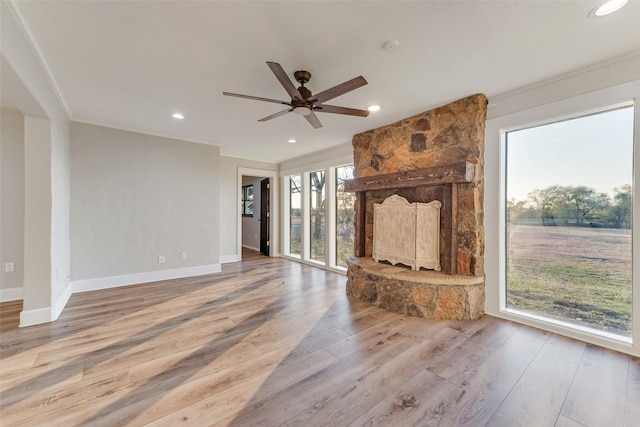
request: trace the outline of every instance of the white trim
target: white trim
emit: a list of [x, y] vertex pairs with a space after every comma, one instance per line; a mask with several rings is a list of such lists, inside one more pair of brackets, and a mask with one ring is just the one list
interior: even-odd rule
[[[193, 138], [186, 138], [172, 134], [153, 131], [151, 130], [136, 128], [114, 123], [103, 121], [97, 121], [81, 119], [75, 119], [74, 117], [73, 122], [88, 125], [106, 128], [143, 135], [150, 136], [181, 142], [205, 145], [217, 147], [221, 149], [219, 145], [211, 141], [204, 140]], [[231, 157], [230, 155], [225, 157]]]
[[16, 287], [14, 288], [0, 289], [0, 302], [5, 302], [10, 301], [21, 300], [23, 299], [24, 289], [23, 287]]
[[300, 258], [306, 262], [311, 259], [310, 254], [311, 236], [310, 232], [311, 204], [310, 200], [311, 196], [311, 190], [310, 171], [302, 172], [301, 174], [301, 228]]
[[243, 244], [242, 247], [248, 249], [260, 252], [260, 249], [252, 246], [246, 245]]
[[36, 42], [31, 29], [24, 18], [17, 5], [17, 0], [5, 1], [17, 25], [23, 33], [26, 40], [45, 76], [57, 100], [68, 120], [73, 120], [70, 109], [64, 99], [57, 83], [54, 78], [49, 66], [43, 55], [39, 46]]
[[224, 255], [220, 256], [220, 264], [223, 264], [237, 262], [241, 261], [241, 255], [237, 255], [233, 254], [235, 255]]
[[68, 283], [58, 300], [52, 308], [51, 317], [51, 321], [57, 320], [60, 315], [65, 307], [67, 303], [73, 292], [73, 287], [71, 283]]
[[336, 217], [336, 199], [337, 195], [336, 188], [336, 171], [339, 166], [332, 166], [325, 169], [325, 226], [325, 264], [329, 267], [334, 267], [336, 258], [336, 228], [337, 224]]
[[291, 193], [290, 189], [291, 185], [289, 176], [280, 178], [282, 191], [282, 203], [281, 203], [283, 215], [282, 216], [282, 234], [281, 239], [282, 245], [281, 249], [283, 254], [289, 254], [290, 250], [290, 233], [291, 227], [290, 223], [291, 203]]
[[47, 307], [38, 309], [30, 310], [25, 310], [21, 311], [20, 316], [20, 322], [19, 327], [26, 327], [39, 324], [48, 323], [54, 320], [52, 317], [52, 307]]
[[220, 263], [200, 266], [158, 271], [148, 272], [98, 278], [73, 281], [71, 283], [73, 293], [84, 292], [104, 289], [108, 289], [117, 287], [158, 281], [217, 273], [221, 272], [221, 268]]
[[563, 322], [555, 322], [550, 319], [538, 318], [528, 313], [524, 315], [514, 313], [514, 312], [504, 310], [497, 313], [486, 313], [497, 318], [508, 320], [571, 338], [627, 354], [638, 356], [632, 345], [620, 339], [613, 339], [606, 336], [598, 331], [590, 332], [586, 328], [576, 327], [575, 325], [571, 327], [566, 327], [561, 324]]
[[347, 269], [342, 267], [333, 267], [324, 265], [322, 262], [311, 260], [304, 260], [298, 257], [289, 255], [280, 255], [280, 257], [291, 261], [297, 262], [301, 264], [318, 268], [324, 270], [344, 275], [345, 277], [347, 274]]
[[542, 105], [572, 98], [576, 96], [593, 92], [636, 80], [640, 77], [640, 49], [619, 57], [597, 63], [587, 67], [572, 71], [568, 73], [508, 92], [491, 97], [488, 112], [488, 119], [492, 119]]

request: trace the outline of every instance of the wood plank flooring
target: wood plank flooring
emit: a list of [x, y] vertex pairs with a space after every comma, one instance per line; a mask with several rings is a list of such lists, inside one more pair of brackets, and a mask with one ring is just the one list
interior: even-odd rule
[[640, 426], [640, 360], [488, 316], [478, 321], [431, 321], [394, 314], [346, 297], [344, 276], [282, 259], [264, 257], [246, 250], [242, 262], [224, 265], [221, 274], [172, 280], [73, 295], [58, 322], [18, 329], [20, 302], [0, 303], [0, 426], [18, 426], [304, 426]]

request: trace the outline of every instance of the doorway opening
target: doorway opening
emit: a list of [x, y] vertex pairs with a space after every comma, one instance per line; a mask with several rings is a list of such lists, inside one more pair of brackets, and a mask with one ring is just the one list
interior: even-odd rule
[[278, 217], [277, 206], [277, 172], [264, 170], [239, 168], [238, 173], [238, 184], [240, 192], [240, 198], [238, 217], [239, 224], [238, 229], [238, 254], [240, 259], [249, 251], [254, 251], [265, 256], [277, 256]]

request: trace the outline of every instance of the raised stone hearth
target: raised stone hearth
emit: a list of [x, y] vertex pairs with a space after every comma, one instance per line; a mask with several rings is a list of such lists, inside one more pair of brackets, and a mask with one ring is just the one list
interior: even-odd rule
[[[345, 190], [356, 192], [356, 217], [355, 256], [348, 261], [347, 293], [364, 301], [395, 312], [433, 319], [476, 319], [484, 312], [484, 217], [483, 208], [484, 186], [484, 136], [487, 100], [483, 94], [477, 94], [383, 127], [364, 132], [353, 137], [355, 178], [345, 184]], [[406, 267], [374, 262], [372, 255], [374, 236], [373, 207], [393, 195], [401, 196], [409, 203], [429, 203], [437, 199], [442, 205], [440, 216], [440, 258], [441, 272], [425, 270], [413, 271]]]
[[464, 275], [450, 275], [434, 271], [413, 271], [408, 268], [379, 263], [370, 258], [352, 258], [348, 262], [349, 268], [348, 275], [347, 294], [385, 309], [403, 314], [438, 320], [470, 320], [478, 318], [484, 311], [484, 277]]

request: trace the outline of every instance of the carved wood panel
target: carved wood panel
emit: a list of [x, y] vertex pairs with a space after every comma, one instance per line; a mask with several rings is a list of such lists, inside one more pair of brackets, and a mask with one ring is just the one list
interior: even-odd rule
[[410, 266], [414, 270], [418, 270], [422, 267], [440, 271], [440, 208], [442, 204], [437, 200], [427, 203], [410, 203], [403, 197], [393, 194], [380, 204], [374, 204], [373, 257], [375, 261], [387, 260], [393, 265], [400, 263]]

